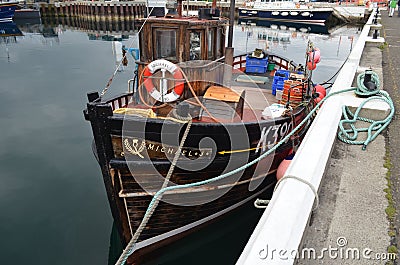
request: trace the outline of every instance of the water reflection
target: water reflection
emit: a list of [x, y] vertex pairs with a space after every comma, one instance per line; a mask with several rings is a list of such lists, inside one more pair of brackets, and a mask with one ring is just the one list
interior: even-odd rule
[[328, 34], [330, 34], [330, 30], [334, 29], [332, 28], [334, 27], [329, 27], [323, 24], [307, 24], [291, 22], [283, 22], [279, 21], [267, 20], [244, 19], [240, 18], [238, 21], [239, 26], [240, 25], [244, 25], [259, 26], [271, 28], [278, 28], [284, 30], [288, 29], [292, 32], [297, 31], [304, 33]]
[[48, 16], [43, 22], [44, 24], [51, 25], [59, 25], [71, 29], [75, 29], [86, 32], [91, 35], [102, 34], [107, 34], [112, 35], [116, 34], [121, 35], [132, 35], [135, 29], [135, 25], [134, 21], [130, 20], [118, 21], [108, 21], [102, 20], [100, 21], [90, 20], [80, 17], [55, 17], [49, 18]]
[[12, 22], [3, 22], [1, 23], [0, 24], [0, 35], [1, 39], [0, 40], [2, 43], [15, 42], [17, 41], [16, 36], [21, 36], [23, 35], [21, 31], [18, 27], [16, 23]]
[[241, 28], [241, 31], [246, 33], [246, 45], [245, 50], [249, 52], [249, 39], [256, 39], [261, 46], [257, 48], [269, 50], [273, 47], [281, 46], [286, 51], [288, 47], [291, 43], [291, 40], [298, 38], [307, 39], [311, 36], [309, 34], [324, 35], [329, 38], [330, 32], [334, 28], [329, 28], [325, 25], [313, 24], [303, 24], [291, 22], [286, 22], [266, 20], [242, 19], [238, 19], [238, 27]]
[[[115, 69], [110, 40], [120, 41], [128, 47], [136, 34], [132, 23], [88, 23], [74, 19], [62, 21], [16, 21], [10, 24], [1, 24], [1, 53], [6, 50], [14, 65], [1, 64], [2, 87], [13, 88], [2, 90], [2, 121], [3, 127], [1, 147], [4, 152], [2, 167], [3, 173], [1, 194], [6, 198], [0, 206], [4, 217], [8, 220], [0, 229], [3, 236], [10, 241], [1, 245], [3, 264], [17, 263], [24, 264], [38, 259], [43, 264], [49, 264], [56, 259], [59, 264], [106, 264], [108, 254], [112, 265], [122, 249], [117, 234], [113, 233], [110, 240], [111, 217], [102, 181], [90, 149], [89, 127], [82, 119], [81, 111], [85, 102], [84, 96], [87, 90], [101, 90]], [[327, 80], [336, 72], [349, 53], [357, 29], [346, 29], [328, 34], [317, 34], [291, 30], [291, 26], [268, 27], [241, 25], [235, 27], [234, 40], [235, 51], [243, 53], [246, 38], [248, 51], [268, 45], [267, 49], [281, 54], [283, 50], [287, 56], [300, 63], [304, 60], [304, 47], [310, 37], [323, 53], [322, 61], [313, 76], [321, 81]], [[182, 264], [186, 263], [209, 264], [234, 264], [261, 213], [251, 206], [238, 214], [166, 248], [162, 257], [155, 257], [156, 264]], [[109, 93], [119, 93], [126, 90], [126, 77], [132, 75], [132, 70], [118, 73], [113, 82], [113, 90]], [[23, 238], [30, 247], [26, 249], [23, 256], [16, 253], [19, 238]], [[24, 108], [14, 108], [23, 97], [29, 98]], [[38, 143], [31, 141], [29, 135], [42, 135]], [[26, 161], [23, 167], [13, 164], [16, 160]], [[5, 34], [11, 25], [14, 36]], [[34, 216], [31, 222], [24, 222], [26, 216]], [[15, 79], [16, 72], [24, 73], [23, 77]], [[51, 150], [58, 155], [50, 155], [42, 150]], [[130, 61], [128, 67], [133, 70], [132, 59], [128, 57]]]
[[17, 36], [23, 36], [22, 32], [14, 22], [4, 22], [0, 23], [0, 44], [5, 45], [5, 50], [7, 59], [7, 63], [11, 61], [11, 55], [8, 46], [9, 45], [17, 42]]

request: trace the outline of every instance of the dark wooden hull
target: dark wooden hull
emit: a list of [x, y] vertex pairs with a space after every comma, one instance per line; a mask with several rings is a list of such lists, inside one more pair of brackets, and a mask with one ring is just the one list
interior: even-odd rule
[[[89, 103], [84, 115], [91, 123], [95, 140], [95, 150], [102, 172], [113, 215], [124, 244], [128, 242], [140, 223], [154, 194], [161, 188], [184, 132], [186, 124], [171, 121], [113, 114], [111, 105], [124, 106], [124, 102], [130, 102], [131, 93], [120, 97], [112, 104], [97, 103], [95, 100]], [[280, 163], [292, 150], [293, 146], [302, 139], [308, 127], [306, 124], [295, 136], [278, 148], [276, 152], [252, 166], [222, 180], [198, 187], [181, 189], [166, 193], [138, 239], [137, 250], [133, 256], [177, 238], [233, 210], [268, 190], [272, 190], [276, 181], [275, 172]], [[293, 115], [272, 119], [248, 122], [226, 123], [213, 123], [193, 122], [168, 186], [187, 184], [210, 179], [235, 169], [257, 158], [286, 135], [306, 117], [307, 107], [295, 108]], [[205, 137], [210, 140], [199, 145]]]

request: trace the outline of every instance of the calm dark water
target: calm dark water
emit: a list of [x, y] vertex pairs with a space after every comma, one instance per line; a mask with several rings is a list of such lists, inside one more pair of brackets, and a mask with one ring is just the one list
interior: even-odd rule
[[[101, 91], [115, 70], [115, 59], [110, 41], [91, 40], [106, 33], [96, 32], [89, 37], [88, 30], [57, 25], [27, 25], [23, 22], [19, 27], [25, 35], [16, 37], [0, 38], [0, 183], [0, 264], [108, 264], [112, 220], [100, 171], [91, 151], [91, 128], [83, 118], [82, 112], [86, 103], [86, 93], [90, 91]], [[290, 32], [279, 33], [265, 28], [237, 26], [235, 30], [235, 46], [236, 52], [268, 47], [271, 51], [284, 53], [295, 61], [302, 63], [307, 40], [311, 39], [320, 48], [323, 58], [314, 75], [314, 81], [318, 83], [328, 79], [336, 72], [348, 54], [357, 36], [357, 28], [342, 28], [330, 35], [319, 35]], [[167, 248], [162, 256], [157, 257], [150, 264], [231, 264], [235, 262], [262, 211], [247, 207], [244, 211], [234, 214], [232, 218], [209, 228]], [[133, 70], [132, 59], [124, 71], [117, 73], [109, 94], [119, 93], [126, 90], [126, 83]], [[128, 40], [122, 40], [126, 46], [136, 42], [133, 33]], [[272, 37], [263, 39], [262, 35], [275, 36], [274, 42]], [[112, 244], [113, 250], [118, 249], [117, 245]]]

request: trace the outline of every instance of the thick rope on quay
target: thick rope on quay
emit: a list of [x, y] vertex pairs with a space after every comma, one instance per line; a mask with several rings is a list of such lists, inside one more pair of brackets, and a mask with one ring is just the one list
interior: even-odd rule
[[[368, 143], [375, 139], [380, 132], [388, 126], [394, 114], [394, 105], [388, 93], [384, 91], [379, 91], [379, 79], [375, 72], [370, 71], [372, 76], [371, 80], [375, 83], [376, 87], [373, 92], [368, 88], [364, 86], [365, 73], [360, 74], [357, 79], [358, 87], [353, 87], [330, 93], [320, 101], [296, 127], [270, 149], [252, 161], [239, 167], [236, 169], [213, 178], [193, 183], [164, 187], [157, 192], [152, 199], [143, 218], [142, 223], [146, 220], [146, 224], [157, 206], [160, 199], [165, 192], [174, 190], [202, 186], [226, 178], [246, 169], [264, 159], [292, 137], [305, 123], [312, 118], [315, 113], [327, 99], [335, 95], [352, 91], [359, 95], [367, 96], [364, 94], [376, 95], [366, 99], [358, 108], [354, 115], [355, 119], [367, 121], [369, 119], [358, 117], [358, 114], [366, 102], [375, 99], [382, 100], [388, 103], [391, 109], [390, 114], [382, 121], [369, 120], [373, 122], [367, 130], [370, 136], [366, 140], [362, 142], [364, 150]], [[138, 228], [135, 234], [136, 239], [132, 238], [118, 260], [117, 265], [123, 265], [134, 249], [135, 243], [141, 232]], [[287, 176], [281, 180], [290, 178], [298, 180], [308, 185], [315, 195], [315, 188], [309, 183], [303, 179], [295, 176]], [[316, 196], [316, 204], [314, 208], [318, 207], [318, 196]], [[175, 164], [178, 156], [175, 156], [172, 164]], [[346, 119], [339, 124], [339, 127], [344, 127], [340, 124], [346, 123]], [[373, 130], [378, 130], [375, 134], [369, 133]], [[339, 131], [338, 138], [343, 141], [339, 135], [342, 135]], [[348, 130], [344, 129], [344, 133], [350, 132]], [[354, 119], [347, 121], [352, 123]], [[182, 147], [183, 145], [184, 139], [182, 139]], [[355, 132], [359, 130], [358, 128]]]
[[[355, 94], [362, 97], [369, 97], [360, 104], [354, 113], [346, 106], [342, 106], [342, 110], [344, 118], [339, 123], [338, 139], [348, 144], [363, 145], [361, 150], [365, 150], [368, 144], [376, 138], [390, 123], [395, 111], [394, 105], [392, 100], [387, 92], [379, 89], [380, 85], [379, 78], [377, 74], [371, 71], [367, 71], [359, 75], [357, 79], [357, 87], [355, 91]], [[378, 100], [386, 102], [390, 108], [390, 113], [383, 120], [374, 120], [359, 116], [360, 112], [366, 103], [373, 100]], [[371, 74], [371, 82], [375, 84], [375, 89], [367, 88], [364, 84], [366, 74]], [[358, 128], [354, 125], [358, 121], [370, 123], [370, 127], [364, 127]], [[368, 137], [364, 140], [357, 140], [360, 132], [366, 132]]]

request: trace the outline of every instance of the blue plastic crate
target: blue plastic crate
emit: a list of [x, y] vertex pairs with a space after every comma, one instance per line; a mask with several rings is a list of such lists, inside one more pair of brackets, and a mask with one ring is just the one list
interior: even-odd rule
[[289, 78], [290, 72], [289, 70], [284, 70], [280, 69], [275, 72], [275, 76], [279, 77], [283, 77], [287, 79]]
[[272, 84], [272, 95], [276, 95], [276, 91], [279, 90], [283, 90], [284, 86], [284, 82], [283, 81], [279, 81]]
[[267, 69], [267, 66], [247, 66], [246, 64], [246, 73], [266, 73]]
[[268, 64], [268, 58], [261, 59], [252, 57], [251, 58], [248, 54], [246, 57], [246, 67], [249, 66], [267, 66]]
[[272, 84], [272, 95], [276, 95], [276, 90], [283, 90], [285, 80], [289, 79], [290, 71], [286, 70], [277, 70], [275, 73], [274, 78]]

